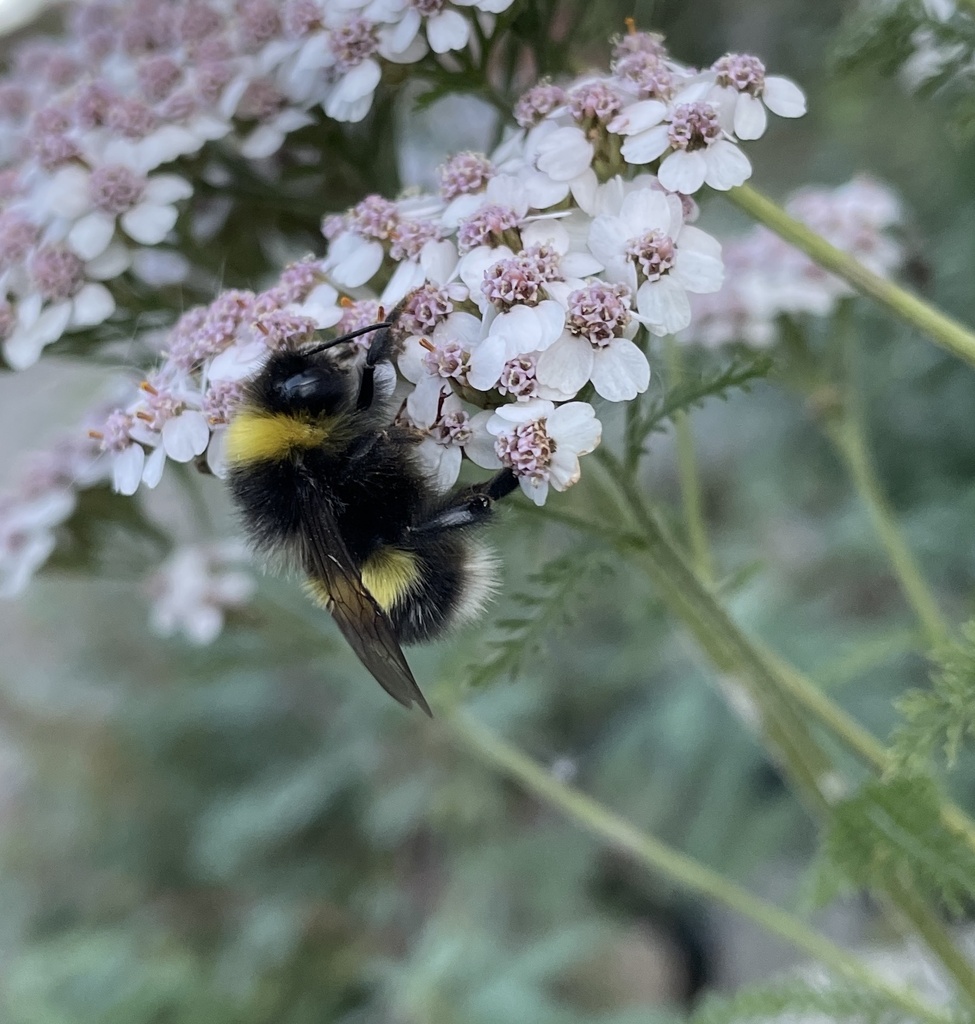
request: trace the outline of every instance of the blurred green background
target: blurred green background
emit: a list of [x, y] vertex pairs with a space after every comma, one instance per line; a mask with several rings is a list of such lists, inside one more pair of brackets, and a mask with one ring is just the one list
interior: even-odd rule
[[[385, 1023], [396, 1024], [624, 1024], [682, 1012], [702, 990], [732, 987], [790, 964], [794, 954], [726, 915], [642, 873], [454, 747], [443, 729], [393, 705], [369, 679], [329, 626], [289, 583], [264, 577], [256, 604], [203, 651], [150, 634], [140, 552], [121, 551], [95, 574], [47, 573], [19, 603], [0, 606], [0, 972], [5, 1024]], [[518, 674], [470, 691], [465, 701], [474, 715], [638, 825], [787, 906], [802, 907], [816, 847], [814, 828], [688, 638], [664, 616], [645, 580], [589, 541], [512, 508], [493, 535], [505, 563], [504, 588], [485, 622], [411, 659], [434, 702], [495, 652], [498, 620], [527, 614], [532, 645]], [[723, 573], [739, 578], [728, 599], [739, 622], [809, 672], [862, 722], [884, 737], [894, 720], [891, 698], [927, 677], [915, 628], [860, 503], [806, 402], [771, 381], [692, 416], [712, 538]], [[756, 186], [779, 198], [805, 183], [837, 184], [867, 170], [903, 196], [915, 287], [966, 323], [975, 322], [975, 179], [972, 142], [956, 133], [938, 103], [911, 96], [873, 71], [835, 74], [830, 58], [845, 5], [837, 0], [673, 0], [655, 3], [589, 5], [585, 34], [592, 65], [602, 65], [625, 13], [666, 34], [673, 53], [704, 66], [728, 50], [752, 52], [805, 87], [810, 113], [800, 121], [775, 121], [764, 139], [749, 146]], [[975, 556], [975, 379], [971, 370], [862, 302], [855, 309], [869, 430], [879, 472], [909, 540], [953, 621], [970, 615]], [[18, 453], [41, 445], [88, 403], [102, 373], [50, 359], [22, 375], [0, 378], [2, 476], [8, 479]], [[208, 520], [189, 510], [174, 477], [149, 507], [185, 540], [225, 536], [233, 526], [218, 483], [207, 483]], [[844, 941], [880, 939], [869, 906], [852, 899], [823, 914], [823, 926]], [[672, 436], [657, 435], [643, 477], [650, 494], [678, 506]], [[456, 146], [404, 108], [400, 127], [435, 167], [434, 145]], [[703, 225], [719, 235], [748, 227], [731, 206], [715, 198], [704, 208]], [[958, 800], [971, 807], [975, 772], [967, 762], [955, 776]], [[711, 355], [692, 359], [685, 373], [704, 372]], [[658, 352], [653, 389], [669, 379]], [[570, 501], [586, 503], [585, 476]], [[516, 595], [546, 596], [526, 607]]]

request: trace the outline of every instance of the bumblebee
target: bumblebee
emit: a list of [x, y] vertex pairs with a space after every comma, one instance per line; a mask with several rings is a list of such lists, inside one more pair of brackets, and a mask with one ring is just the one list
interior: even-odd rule
[[[417, 432], [393, 423], [395, 313], [386, 320], [325, 343], [274, 352], [245, 389], [243, 401], [228, 428], [226, 447], [231, 491], [253, 545], [272, 560], [303, 575], [310, 598], [329, 611], [364, 666], [392, 697], [408, 708], [416, 703], [429, 715], [430, 711], [401, 649], [401, 644], [431, 640], [476, 614], [495, 587], [495, 559], [477, 536], [492, 517], [495, 502], [518, 487], [509, 469], [482, 483], [439, 495], [416, 457]], [[365, 333], [374, 334], [363, 361], [349, 365], [336, 350]]]

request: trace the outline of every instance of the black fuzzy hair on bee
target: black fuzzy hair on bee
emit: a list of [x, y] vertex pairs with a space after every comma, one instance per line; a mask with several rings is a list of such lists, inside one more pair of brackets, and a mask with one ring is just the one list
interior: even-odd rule
[[[246, 387], [244, 400], [227, 431], [230, 488], [254, 547], [303, 573], [310, 597], [328, 610], [364, 665], [395, 700], [431, 713], [399, 645], [433, 639], [476, 614], [495, 588], [496, 561], [477, 536], [492, 517], [494, 503], [517, 487], [516, 477], [507, 469], [484, 483], [440, 495], [416, 458], [417, 432], [391, 423], [396, 313], [388, 319], [331, 341], [296, 350], [276, 350]], [[363, 362], [344, 366], [333, 350], [366, 333], [374, 335]]]

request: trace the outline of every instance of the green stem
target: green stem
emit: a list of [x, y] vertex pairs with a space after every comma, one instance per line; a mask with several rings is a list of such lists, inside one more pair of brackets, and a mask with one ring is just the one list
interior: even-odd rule
[[[841, 710], [795, 672], [776, 672], [777, 662], [740, 630], [701, 579], [694, 572], [631, 480], [617, 471], [615, 483], [624, 500], [625, 507], [642, 532], [647, 546], [635, 560], [643, 565], [665, 602], [677, 613], [726, 679], [738, 683], [760, 714], [764, 734], [794, 784], [820, 814], [828, 819], [830, 803], [846, 789], [830, 758], [811, 733], [790, 690], [799, 689], [820, 707], [820, 720], [835, 729], [842, 726], [848, 735], [851, 731]], [[955, 972], [961, 957], [941, 959], [941, 950], [953, 945], [944, 927], [917, 899], [901, 901], [895, 893], [888, 893], [958, 984], [959, 990], [968, 994], [969, 975]], [[604, 451], [602, 460], [613, 464], [613, 457]]]
[[778, 205], [751, 187], [743, 185], [729, 190], [726, 194], [730, 200], [750, 215], [805, 253], [818, 264], [846, 281], [856, 290], [885, 306], [899, 318], [915, 327], [953, 354], [975, 365], [975, 333], [901, 287], [869, 270], [848, 254], [836, 248], [805, 225], [791, 217]]
[[892, 509], [884, 493], [869, 455], [860, 419], [854, 410], [848, 410], [842, 419], [828, 426], [827, 432], [843, 460], [860, 495], [867, 507], [875, 529], [887, 553], [904, 595], [921, 624], [927, 645], [937, 648], [948, 640], [949, 631], [936, 602], [897, 523]]
[[950, 1016], [926, 1004], [908, 989], [890, 984], [873, 973], [858, 959], [808, 927], [792, 915], [761, 899], [698, 862], [647, 834], [578, 790], [557, 779], [540, 765], [495, 734], [466, 716], [454, 713], [448, 721], [461, 747], [475, 753], [493, 768], [503, 772], [546, 803], [558, 808], [583, 828], [631, 855], [644, 866], [663, 875], [690, 890], [721, 902], [830, 968], [838, 975], [883, 997], [920, 1019], [941, 1024], [951, 1021]]
[[868, 510], [875, 529], [884, 547], [906, 598], [918, 619], [929, 647], [936, 648], [948, 641], [949, 629], [897, 523], [894, 512], [887, 499], [871, 459], [866, 434], [862, 402], [857, 382], [857, 366], [858, 338], [853, 315], [853, 303], [845, 299], [840, 304], [834, 317], [829, 352], [833, 358], [824, 361], [832, 366], [831, 383], [839, 389], [839, 399], [829, 404], [823, 416], [826, 432], [846, 466], [853, 482]]
[[[685, 523], [692, 560], [700, 576], [710, 583], [714, 578], [713, 564], [708, 539], [692, 432], [688, 416], [684, 411], [675, 413], [673, 419], [675, 430], [677, 461]], [[672, 337], [667, 338], [668, 367], [672, 387], [677, 384], [682, 371], [680, 346]]]

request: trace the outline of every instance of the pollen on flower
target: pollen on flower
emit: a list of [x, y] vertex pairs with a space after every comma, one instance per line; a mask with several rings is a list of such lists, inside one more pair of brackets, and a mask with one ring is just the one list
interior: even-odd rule
[[401, 312], [399, 321], [407, 334], [418, 335], [430, 332], [453, 311], [454, 306], [447, 292], [443, 287], [428, 283], [413, 291], [407, 300]]
[[657, 230], [652, 230], [629, 240], [624, 251], [639, 267], [647, 281], [656, 281], [672, 269], [676, 254], [676, 248], [673, 239]]
[[512, 469], [517, 476], [539, 481], [548, 481], [551, 459], [556, 449], [555, 441], [546, 432], [546, 421], [542, 419], [515, 426], [510, 432], [500, 434], [495, 441], [495, 451], [504, 466]]
[[566, 93], [561, 87], [554, 85], [547, 81], [543, 81], [529, 90], [519, 98], [514, 109], [514, 115], [517, 122], [522, 128], [528, 128], [538, 123], [566, 102]]
[[136, 73], [139, 84], [146, 99], [153, 103], [158, 103], [170, 96], [183, 77], [183, 70], [177, 61], [168, 55], [161, 54], [148, 56], [139, 62]]
[[345, 72], [357, 66], [373, 54], [378, 46], [377, 28], [374, 23], [363, 17], [355, 17], [333, 30], [329, 38], [329, 47], [335, 59], [337, 68], [341, 72]]
[[545, 279], [540, 272], [539, 264], [530, 257], [520, 255], [495, 262], [485, 273], [481, 288], [485, 297], [499, 309], [503, 311], [517, 305], [536, 306], [543, 296], [541, 289]]
[[422, 362], [425, 368], [432, 374], [448, 379], [456, 379], [463, 383], [466, 379], [470, 364], [470, 355], [457, 340], [451, 340], [435, 346], [429, 342], [422, 346], [426, 349]]
[[536, 362], [534, 357], [529, 355], [522, 355], [507, 362], [502, 370], [498, 386], [498, 391], [502, 396], [510, 395], [519, 400], [537, 397], [538, 393], [538, 383], [536, 379]]
[[312, 0], [287, 0], [283, 7], [282, 18], [285, 31], [291, 38], [301, 38], [320, 28], [322, 15], [321, 8]]
[[477, 193], [483, 190], [494, 173], [493, 165], [484, 154], [467, 151], [455, 155], [439, 168], [440, 194], [447, 202], [460, 195]]
[[390, 237], [398, 221], [398, 211], [395, 203], [377, 194], [373, 194], [366, 197], [350, 210], [347, 216], [347, 225], [363, 237], [384, 240]]
[[389, 253], [391, 258], [396, 261], [401, 261], [407, 259], [418, 259], [425, 244], [430, 241], [442, 239], [444, 230], [438, 224], [431, 220], [408, 219], [399, 221], [391, 231], [390, 239], [391, 243]]
[[243, 391], [239, 382], [222, 380], [213, 381], [203, 396], [202, 411], [212, 426], [228, 423], [243, 397]]
[[716, 83], [720, 86], [731, 87], [741, 92], [746, 92], [754, 96], [760, 95], [763, 90], [765, 82], [765, 66], [758, 58], [750, 55], [729, 53], [712, 63], [712, 70], [717, 74]]
[[281, 310], [275, 310], [261, 316], [254, 325], [264, 337], [269, 348], [294, 347], [311, 341], [315, 335], [316, 323], [312, 318], [291, 313]]
[[498, 204], [488, 204], [471, 216], [461, 221], [457, 233], [458, 250], [463, 253], [482, 245], [501, 244], [505, 232], [514, 230], [520, 225], [520, 217], [514, 209]]
[[613, 69], [617, 78], [634, 86], [640, 98], [652, 98], [666, 101], [673, 97], [677, 84], [675, 76], [660, 56], [655, 53], [647, 51], [636, 51], [627, 54], [615, 62]]
[[105, 123], [107, 127], [126, 138], [139, 139], [148, 135], [158, 124], [157, 116], [150, 106], [143, 101], [133, 97], [118, 97], [111, 104], [105, 114]]
[[238, 30], [241, 39], [246, 49], [255, 49], [271, 40], [280, 32], [281, 20], [277, 3], [272, 0], [243, 0], [237, 7], [237, 16], [239, 21]]
[[671, 145], [675, 150], [692, 151], [705, 148], [721, 137], [722, 132], [716, 110], [709, 103], [701, 102], [679, 104], [674, 110], [672, 120], [668, 130], [668, 138]]
[[664, 44], [664, 37], [658, 33], [642, 32], [636, 30], [632, 19], [627, 19], [627, 33], [621, 35], [614, 39], [613, 52], [613, 58], [617, 60], [633, 53], [647, 53], [659, 58], [666, 57], [667, 53]]
[[[367, 326], [380, 322], [382, 318], [382, 307], [377, 300], [365, 299], [347, 303], [341, 318], [335, 326], [335, 330], [340, 334], [346, 334]], [[368, 348], [371, 343], [371, 339], [367, 335], [353, 340], [353, 344], [363, 348]]]
[[566, 327], [570, 333], [587, 339], [594, 347], [605, 347], [615, 337], [619, 336], [632, 319], [629, 290], [625, 285], [595, 282], [573, 292], [568, 296], [568, 314]]
[[281, 296], [284, 303], [303, 301], [312, 290], [321, 280], [321, 260], [314, 257], [310, 257], [290, 263], [282, 273], [275, 289]]
[[434, 424], [430, 428], [430, 434], [437, 443], [446, 447], [467, 445], [473, 435], [470, 426], [470, 416], [465, 410], [457, 410], [445, 414]]
[[147, 180], [124, 165], [105, 165], [94, 170], [90, 176], [88, 186], [90, 199], [96, 208], [112, 215], [121, 214], [139, 202], [145, 191]]
[[39, 233], [37, 227], [20, 214], [11, 211], [0, 214], [0, 268], [6, 268], [22, 263], [36, 243]]
[[61, 246], [45, 246], [38, 250], [30, 261], [29, 268], [31, 279], [38, 292], [46, 299], [55, 301], [69, 298], [78, 292], [84, 281], [84, 270], [82, 262], [75, 254]]
[[132, 444], [132, 440], [129, 434], [133, 424], [133, 417], [128, 413], [118, 408], [110, 413], [98, 430], [90, 431], [90, 435], [99, 441], [100, 451], [121, 452]]
[[605, 124], [621, 111], [624, 99], [609, 85], [601, 80], [579, 86], [569, 92], [568, 97], [569, 111], [578, 122], [583, 123], [594, 120]]

